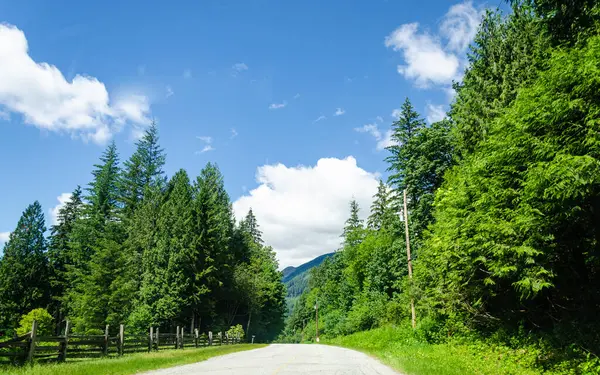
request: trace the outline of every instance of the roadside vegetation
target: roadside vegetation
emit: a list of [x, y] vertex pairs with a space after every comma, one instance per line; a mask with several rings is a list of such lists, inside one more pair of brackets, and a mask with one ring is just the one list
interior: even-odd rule
[[[594, 1], [513, 0], [511, 14], [487, 10], [472, 47], [463, 81], [455, 84], [456, 95], [446, 119], [427, 125], [407, 98], [394, 125], [387, 160], [390, 176], [386, 184], [382, 181], [365, 223], [356, 202], [350, 202], [350, 216], [343, 229], [341, 250], [312, 271], [308, 290], [298, 298], [280, 341], [314, 340], [316, 309], [318, 305], [320, 335], [329, 342], [372, 352], [406, 372], [417, 374], [600, 374], [600, 287], [600, 102], [597, 94], [600, 87], [600, 5]], [[413, 277], [408, 276], [407, 231], [410, 243]], [[416, 311], [416, 328], [411, 327], [413, 303]], [[407, 328], [368, 330], [392, 325], [403, 327]]]
[[0, 374], [5, 375], [128, 375], [158, 369], [199, 362], [213, 357], [246, 350], [256, 349], [266, 346], [258, 344], [242, 344], [236, 345], [224, 346], [185, 350], [173, 350], [150, 353], [132, 354], [117, 358], [91, 360], [75, 363], [70, 363], [39, 365], [19, 367], [0, 367]]

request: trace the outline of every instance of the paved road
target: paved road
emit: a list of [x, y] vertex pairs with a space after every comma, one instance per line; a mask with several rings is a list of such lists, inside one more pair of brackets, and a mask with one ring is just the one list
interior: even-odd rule
[[199, 374], [222, 375], [292, 375], [309, 374], [332, 375], [399, 375], [397, 372], [383, 365], [376, 360], [362, 353], [347, 349], [323, 345], [275, 344], [264, 348], [230, 354], [218, 357], [214, 357], [199, 363], [144, 373], [146, 375], [194, 375]]

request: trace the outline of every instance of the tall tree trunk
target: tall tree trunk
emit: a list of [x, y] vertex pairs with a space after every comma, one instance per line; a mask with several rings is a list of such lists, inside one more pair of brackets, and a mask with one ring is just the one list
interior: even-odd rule
[[246, 337], [247, 339], [251, 336], [249, 335], [250, 329], [249, 331], [251, 320], [252, 311], [250, 308], [249, 313], [248, 320], [246, 330]]

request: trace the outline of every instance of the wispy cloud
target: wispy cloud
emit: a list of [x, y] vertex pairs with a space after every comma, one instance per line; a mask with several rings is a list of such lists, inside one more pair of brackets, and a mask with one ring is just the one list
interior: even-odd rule
[[376, 119], [378, 122], [383, 122], [384, 121], [382, 117], [381, 116], [377, 116]]
[[298, 94], [294, 95], [294, 97], [292, 98], [297, 99], [300, 97], [300, 93], [296, 93]]
[[168, 98], [173, 95], [174, 95], [174, 91], [173, 91], [171, 86], [167, 85], [166, 88], [166, 98]]
[[232, 139], [238, 136], [238, 131], [237, 133], [236, 129], [233, 128], [230, 130], [231, 134], [230, 139]]
[[344, 114], [345, 114], [345, 110], [342, 108], [337, 108], [334, 114], [334, 116], [340, 116]]
[[215, 150], [215, 149], [212, 145], [213, 140], [212, 137], [208, 136], [197, 136], [196, 138], [205, 143], [204, 147], [200, 151], [196, 151], [195, 154], [199, 154]]
[[394, 144], [391, 138], [392, 132], [393, 131], [389, 130], [384, 133], [381, 132], [377, 124], [366, 124], [366, 125], [353, 129], [360, 133], [368, 133], [377, 141], [376, 148], [378, 151], [382, 150]]
[[236, 76], [241, 73], [248, 70], [249, 68], [245, 63], [241, 62], [239, 63], [237, 63], [232, 66], [232, 76]]
[[283, 108], [287, 106], [287, 102], [285, 101], [281, 103], [272, 103], [268, 108], [272, 110], [279, 109]]
[[321, 121], [326, 119], [326, 116], [322, 115], [320, 116], [315, 120], [314, 119], [314, 123]]

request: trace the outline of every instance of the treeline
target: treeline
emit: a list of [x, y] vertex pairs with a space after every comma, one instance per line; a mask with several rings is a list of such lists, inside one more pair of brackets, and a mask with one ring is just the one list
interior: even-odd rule
[[269, 341], [281, 331], [285, 309], [285, 291], [273, 250], [263, 244], [258, 224], [251, 210], [240, 223], [235, 222], [230, 199], [224, 187], [222, 175], [216, 165], [208, 163], [193, 182], [184, 170], [179, 170], [169, 180], [163, 170], [165, 154], [159, 143], [157, 129], [154, 123], [137, 143], [135, 153], [121, 165], [114, 142], [105, 150], [92, 173], [93, 178], [85, 192], [78, 186], [73, 192], [71, 198], [59, 211], [57, 224], [52, 226], [47, 239], [43, 211], [37, 200], [25, 210], [4, 249], [0, 264], [0, 328], [14, 329], [18, 326], [21, 316], [36, 308], [45, 308], [53, 315], [57, 332], [68, 318], [75, 333], [102, 333], [106, 323], [116, 330], [120, 324], [126, 324], [129, 332], [146, 332], [150, 326], [159, 327], [164, 333], [179, 325], [191, 329], [223, 331], [234, 325], [242, 324], [247, 334], [256, 336], [256, 341]]
[[[419, 335], [431, 342], [442, 342], [457, 336], [476, 336], [518, 348], [533, 344], [540, 352], [535, 361], [544, 368], [552, 368], [565, 359], [587, 360], [586, 364], [565, 365], [568, 373], [597, 373], [600, 369], [600, 324], [597, 318], [600, 306], [600, 39], [598, 35], [600, 8], [597, 1], [572, 1], [535, 0], [511, 2], [513, 10], [509, 16], [497, 11], [486, 12], [470, 52], [469, 65], [462, 82], [454, 84], [456, 95], [446, 120], [426, 126], [407, 99], [400, 117], [392, 126], [395, 145], [388, 148], [389, 184], [381, 184], [366, 224], [361, 222], [354, 201], [343, 234], [343, 246], [334, 258], [314, 271], [309, 292], [302, 295], [287, 323], [285, 338], [297, 338], [305, 325], [311, 325], [304, 334], [314, 336], [314, 305], [318, 303], [322, 335], [342, 335], [390, 323], [410, 323], [410, 300], [415, 302]], [[414, 278], [408, 279], [404, 224], [399, 218], [406, 189]]]

